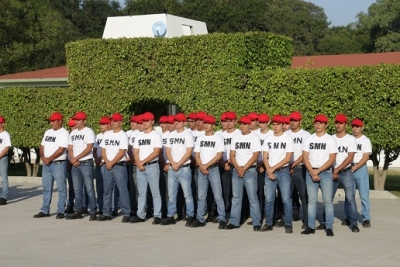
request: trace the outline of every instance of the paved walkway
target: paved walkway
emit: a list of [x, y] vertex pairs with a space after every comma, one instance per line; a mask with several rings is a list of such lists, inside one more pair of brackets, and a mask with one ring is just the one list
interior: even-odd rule
[[[376, 193], [372, 199], [372, 227], [368, 229], [361, 228], [361, 233], [353, 233], [346, 227], [340, 225], [340, 219], [343, 215], [342, 208], [344, 198], [343, 194], [335, 198], [335, 211], [334, 238], [326, 237], [324, 231], [317, 231], [315, 235], [305, 236], [301, 235], [301, 222], [294, 222], [294, 234], [285, 234], [283, 228], [276, 228], [271, 232], [253, 232], [251, 226], [243, 225], [240, 229], [230, 230], [218, 230], [218, 225], [209, 223], [206, 227], [197, 229], [183, 227], [185, 222], [179, 222], [175, 225], [169, 226], [151, 225], [151, 221], [139, 224], [121, 224], [121, 217], [105, 222], [89, 222], [88, 217], [78, 221], [56, 220], [54, 214], [49, 218], [35, 219], [31, 217], [38, 212], [42, 201], [41, 185], [37, 183], [21, 183], [11, 182], [10, 187], [9, 205], [0, 206], [0, 267], [19, 266], [167, 266], [285, 266], [394, 266], [400, 266], [400, 201], [395, 198], [378, 198]], [[51, 211], [56, 212], [57, 195], [55, 192]]]

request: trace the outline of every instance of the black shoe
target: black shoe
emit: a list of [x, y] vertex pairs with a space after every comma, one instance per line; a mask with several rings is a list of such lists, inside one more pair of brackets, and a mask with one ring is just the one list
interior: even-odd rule
[[40, 212], [32, 217], [37, 218], [49, 217], [50, 215], [51, 214], [46, 214], [42, 212]]
[[64, 211], [65, 214], [70, 214], [74, 212], [73, 206], [67, 206], [67, 207]]
[[[179, 221], [184, 220], [184, 216], [182, 215], [177, 215], [177, 217], [176, 221]], [[168, 217], [167, 216], [167, 218], [168, 218]]]
[[116, 211], [112, 211], [111, 217], [112, 216], [113, 217], [117, 217], [118, 216], [118, 212]]
[[0, 198], [0, 205], [7, 205], [7, 202], [5, 198]]
[[230, 224], [226, 225], [225, 229], [229, 230], [239, 228], [239, 226], [235, 226], [235, 225], [228, 223]]
[[285, 228], [285, 233], [293, 233], [293, 231], [292, 226], [290, 226], [286, 225]]
[[82, 207], [81, 214], [84, 215], [89, 214], [88, 210], [85, 206], [83, 209]]
[[250, 226], [253, 225], [253, 222], [251, 221], [247, 222], [246, 224]]
[[174, 217], [168, 217], [166, 218], [161, 220], [161, 225], [165, 225], [176, 224]]
[[152, 223], [154, 225], [159, 225], [161, 222], [161, 218], [159, 217], [155, 217]]
[[370, 228], [371, 226], [371, 224], [369, 220], [366, 220], [362, 222], [362, 226], [365, 228]]
[[209, 222], [214, 222], [216, 219], [214, 215], [210, 215], [210, 217], [209, 215], [206, 221]]
[[136, 216], [136, 212], [131, 211], [130, 213], [130, 217], [132, 217]]
[[305, 229], [309, 226], [308, 225], [307, 223], [303, 223], [301, 229]]
[[122, 221], [122, 223], [126, 223], [130, 222], [130, 216], [123, 216]]
[[315, 234], [315, 229], [313, 229], [309, 227], [306, 227], [308, 228], [300, 233], [304, 235]]
[[261, 229], [261, 231], [265, 232], [266, 231], [272, 231], [273, 230], [273, 226], [272, 225], [264, 224]]
[[280, 219], [276, 221], [275, 226], [278, 227], [284, 227], [284, 220], [282, 219]]
[[136, 216], [130, 219], [131, 224], [132, 223], [136, 223], [145, 222], [145, 219], [143, 219], [137, 216]]
[[202, 222], [197, 219], [192, 223], [193, 224], [189, 227], [197, 228], [198, 227], [202, 227], [206, 226], [206, 222]]
[[253, 231], [261, 231], [261, 226], [259, 225], [257, 225], [253, 227]]
[[96, 213], [92, 214], [90, 214], [89, 219], [89, 221], [97, 221]]
[[296, 213], [297, 214], [293, 214], [293, 221], [300, 221], [301, 220], [300, 215]]
[[321, 223], [316, 229], [317, 230], [325, 230], [326, 228], [326, 227], [325, 223]]
[[65, 217], [67, 220], [72, 219], [72, 220], [77, 219], [83, 219], [83, 217], [81, 213], [77, 211], [76, 211], [72, 214], [68, 215]]
[[327, 229], [326, 230], [326, 236], [333, 237], [334, 235], [333, 230], [329, 228]]
[[188, 216], [187, 221], [185, 225], [185, 227], [189, 227], [192, 226], [193, 223], [195, 219], [194, 217], [189, 217]]
[[219, 225], [218, 229], [225, 229], [226, 227], [226, 222], [224, 221], [219, 221]]
[[65, 218], [64, 213], [58, 213], [57, 212], [56, 219], [64, 219]]
[[152, 218], [153, 216], [153, 212], [147, 212], [145, 218], [148, 219]]
[[346, 218], [344, 221], [342, 221], [341, 225], [344, 226], [350, 226], [351, 224], [350, 220]]
[[357, 233], [361, 231], [360, 230], [358, 226], [357, 225], [353, 225], [351, 228], [351, 230], [353, 233]]
[[113, 217], [104, 215], [101, 215], [97, 216], [97, 221], [103, 221], [112, 220], [112, 218]]

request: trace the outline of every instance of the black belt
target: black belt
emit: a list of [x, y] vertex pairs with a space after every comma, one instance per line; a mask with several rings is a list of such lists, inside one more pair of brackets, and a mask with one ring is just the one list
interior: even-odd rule
[[185, 164], [181, 165], [180, 169], [181, 168], [188, 167], [190, 166], [190, 163]]
[[208, 167], [207, 170], [208, 170], [218, 167], [218, 164], [214, 164], [214, 165]]
[[297, 165], [292, 169], [303, 168], [304, 166], [302, 163], [301, 165]]
[[154, 161], [148, 162], [143, 164], [143, 166], [146, 166], [151, 165], [159, 162], [156, 160]]
[[255, 168], [256, 168], [256, 165], [253, 165], [248, 168], [248, 169]]
[[277, 169], [274, 171], [278, 171], [288, 168], [288, 164], [287, 166], [284, 166]]
[[[326, 169], [322, 171], [328, 171], [332, 169], [330, 168]], [[313, 168], [315, 167], [311, 168], [314, 170], [318, 169], [320, 168]]]
[[343, 173], [348, 171], [352, 169], [350, 168], [353, 166], [350, 166], [346, 168], [339, 171], [339, 173]]
[[79, 161], [81, 163], [85, 163], [93, 161], [93, 159], [89, 159], [85, 160]]
[[67, 161], [65, 160], [55, 160], [51, 162], [50, 163], [50, 164], [55, 163], [61, 163]]
[[114, 165], [121, 166], [126, 166], [126, 161], [121, 161], [119, 162], [118, 162]]

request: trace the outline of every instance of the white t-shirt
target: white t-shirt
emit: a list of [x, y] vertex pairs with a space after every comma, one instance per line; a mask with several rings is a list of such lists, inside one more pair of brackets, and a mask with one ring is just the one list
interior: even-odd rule
[[[85, 127], [81, 130], [75, 129], [70, 134], [69, 141], [68, 145], [72, 145], [73, 147], [73, 156], [75, 157], [81, 153], [86, 149], [88, 144], [94, 144], [95, 140], [95, 134], [93, 130], [87, 127]], [[90, 159], [93, 157], [93, 152], [91, 149], [88, 154], [85, 156], [79, 159], [79, 161]]]
[[11, 147], [11, 140], [10, 136], [8, 132], [4, 130], [1, 134], [0, 132], [0, 152], [4, 150], [7, 147]]
[[[336, 139], [336, 143], [338, 147], [338, 153], [336, 157], [335, 167], [336, 166], [338, 166], [343, 163], [344, 160], [348, 157], [348, 153], [351, 152], [357, 152], [357, 146], [356, 141], [354, 136], [347, 134], [343, 137], [339, 138], [335, 135], [332, 136]], [[345, 168], [349, 167], [352, 163], [348, 163], [350, 164], [344, 167]]]
[[[286, 131], [287, 134], [293, 139], [294, 145], [294, 152], [291, 160], [290, 163], [292, 163], [298, 159], [302, 154], [302, 150], [303, 144], [306, 138], [310, 137], [310, 133], [302, 129], [301, 128], [298, 132], [294, 132], [291, 130]], [[303, 163], [298, 164], [301, 165], [303, 165]]]
[[[169, 147], [170, 149], [171, 156], [174, 162], [179, 162], [186, 153], [187, 152], [187, 148], [192, 147], [194, 147], [194, 140], [192, 134], [186, 131], [182, 131], [181, 133], [174, 131], [175, 132], [171, 132], [168, 136], [166, 147]], [[190, 158], [183, 164], [186, 164], [191, 162]]]
[[[262, 133], [260, 129], [258, 129], [259, 131], [256, 130], [255, 133], [259, 136], [260, 140], [261, 148], [263, 147], [265, 140], [265, 138], [274, 134], [273, 131], [270, 130], [266, 133]], [[263, 160], [263, 155], [262, 151], [259, 155], [257, 162], [258, 160], [258, 162], [262, 162]]]
[[215, 134], [222, 134], [223, 131], [221, 130], [223, 129], [216, 131]]
[[[69, 133], [65, 128], [61, 128], [57, 130], [50, 129], [46, 131], [43, 138], [41, 142], [41, 146], [43, 146], [44, 150], [44, 157], [49, 157], [53, 155], [60, 147], [67, 148], [68, 146]], [[55, 161], [60, 160], [66, 160], [67, 158], [67, 150], [65, 149], [64, 151], [58, 158], [54, 159]], [[4, 133], [4, 131], [0, 136], [1, 139], [5, 139], [1, 136]], [[0, 144], [0, 148], [1, 150], [1, 146]]]
[[240, 131], [239, 134], [235, 135], [232, 139], [232, 141], [230, 149], [231, 150], [235, 151], [235, 157], [238, 165], [240, 166], [244, 166], [252, 157], [254, 152], [260, 152], [261, 150], [261, 143], [259, 138], [256, 133], [250, 132], [249, 134], [245, 135], [243, 135]]
[[[281, 136], [279, 136], [271, 135], [265, 138], [265, 141], [263, 145], [262, 150], [268, 152], [268, 161], [270, 166], [272, 167], [279, 163], [281, 161], [286, 157], [286, 153], [293, 152], [294, 152], [294, 143], [292, 138], [284, 132]], [[287, 164], [282, 167], [284, 167], [289, 165], [289, 163], [287, 163]]]
[[224, 139], [218, 134], [214, 133], [212, 136], [202, 135], [204, 136], [199, 136], [194, 149], [194, 152], [199, 152], [200, 154], [200, 158], [202, 163], [205, 164], [209, 162], [216, 156], [218, 152], [224, 152], [225, 148], [224, 147]]
[[169, 131], [165, 131], [167, 132], [162, 133], [162, 148], [164, 161], [165, 161], [167, 164], [168, 160], [166, 156], [166, 146], [168, 139], [168, 137], [170, 133]]
[[[203, 136], [205, 133], [204, 129], [203, 131], [201, 131], [195, 130], [197, 131], [192, 131], [193, 139], [193, 143], [195, 147], [197, 140], [197, 139], [199, 136]], [[194, 157], [194, 149], [192, 152], [192, 156]]]
[[224, 139], [224, 144], [225, 150], [223, 154], [223, 160], [226, 161], [230, 158], [230, 151], [232, 138], [236, 135], [240, 133], [240, 130], [236, 129], [233, 132], [229, 133], [226, 131], [222, 132], [221, 135]]
[[[128, 149], [128, 137], [124, 131], [122, 130], [116, 133], [115, 133], [111, 130], [104, 133], [103, 140], [100, 145], [100, 147], [105, 149], [106, 155], [108, 160], [112, 161], [114, 159], [121, 149], [126, 150]], [[126, 153], [124, 153], [124, 156], [119, 160], [122, 161], [126, 161]]]
[[[162, 138], [160, 134], [154, 130], [153, 130], [149, 133], [140, 132], [138, 136], [136, 136], [133, 147], [135, 149], [139, 149], [139, 160], [143, 160], [153, 153], [155, 148], [162, 148]], [[158, 160], [158, 156], [153, 159], [153, 161]]]
[[360, 136], [362, 137], [356, 138], [357, 150], [357, 151], [354, 156], [353, 163], [357, 163], [361, 161], [362, 158], [364, 153], [369, 153], [369, 156], [372, 152], [372, 147], [370, 139], [364, 135]]
[[132, 131], [130, 135], [128, 135], [129, 140], [128, 144], [132, 146], [132, 148], [135, 142], [135, 138], [141, 133], [139, 130], [135, 130], [133, 131]]
[[104, 134], [102, 133], [100, 133], [96, 135], [96, 140], [93, 146], [93, 148], [96, 148], [97, 149], [96, 154], [97, 158], [100, 158], [102, 155], [101, 148], [100, 146], [103, 140]]
[[326, 133], [323, 136], [319, 137], [314, 133], [307, 138], [304, 142], [302, 150], [308, 152], [309, 152], [308, 159], [310, 163], [313, 168], [318, 168], [324, 165], [329, 159], [329, 154], [337, 154], [338, 152], [336, 141], [332, 136]]

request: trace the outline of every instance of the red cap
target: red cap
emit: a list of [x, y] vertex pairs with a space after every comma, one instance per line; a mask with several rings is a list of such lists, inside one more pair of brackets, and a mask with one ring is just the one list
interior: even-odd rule
[[251, 124], [251, 120], [250, 118], [246, 116], [242, 116], [239, 120], [238, 122], [241, 123], [247, 124]]
[[78, 120], [86, 120], [87, 118], [87, 116], [85, 112], [78, 112], [74, 115], [73, 119]]
[[247, 115], [247, 117], [248, 117], [252, 120], [250, 121], [254, 121], [258, 119], [258, 114], [256, 112], [252, 112]]
[[137, 121], [136, 121], [138, 124], [142, 124], [143, 122], [143, 115], [141, 114], [137, 116]]
[[186, 117], [184, 113], [179, 113], [175, 115], [175, 121], [184, 122], [186, 122]]
[[216, 122], [216, 121], [215, 117], [211, 115], [207, 115], [204, 119], [204, 123], [211, 124], [215, 124]]
[[283, 116], [278, 114], [279, 115], [274, 115], [271, 120], [272, 123], [284, 123], [285, 120]]
[[347, 116], [343, 114], [337, 114], [335, 118], [335, 124], [336, 122], [343, 123], [347, 123], [348, 121]]
[[134, 115], [134, 117], [133, 115], [130, 119], [130, 122], [136, 122], [137, 118], [138, 117]]
[[363, 121], [360, 119], [354, 119], [351, 123], [352, 127], [354, 125], [360, 127], [364, 126], [363, 125]]
[[258, 121], [262, 123], [266, 123], [269, 122], [270, 119], [268, 114], [263, 113], [258, 116]]
[[195, 113], [190, 113], [187, 117], [187, 119], [196, 120], [197, 114]]
[[76, 125], [76, 121], [72, 118], [68, 121], [68, 126], [70, 127], [74, 127]]
[[153, 113], [149, 112], [144, 112], [146, 113], [142, 114], [142, 119], [143, 121], [147, 121], [154, 120], [154, 116]]
[[288, 124], [290, 124], [290, 116], [283, 116], [283, 123]]
[[123, 118], [121, 114], [119, 113], [114, 113], [113, 115], [112, 113], [111, 120], [116, 121], [123, 121]]
[[290, 117], [290, 120], [293, 120], [297, 121], [302, 119], [302, 117], [301, 113], [297, 111], [293, 111], [293, 113], [292, 111], [289, 117]]
[[163, 115], [163, 117], [162, 115], [159, 119], [159, 123], [166, 123], [168, 120], [168, 116]]
[[167, 120], [168, 121], [166, 122], [171, 124], [175, 122], [175, 116], [173, 115], [169, 115]]
[[220, 117], [220, 121], [222, 122], [226, 121], [226, 113], [222, 113]]
[[[63, 116], [62, 114], [58, 112], [53, 112], [55, 113], [52, 113], [50, 117], [47, 119], [50, 121], [63, 120]], [[5, 121], [6, 120], [2, 117], [1, 117], [3, 121], [4, 123]]]
[[327, 116], [323, 115], [324, 114], [320, 114], [318, 115], [314, 118], [314, 122], [328, 123], [328, 119]]
[[226, 114], [225, 116], [227, 120], [233, 120], [237, 119], [237, 116], [235, 112], [228, 112], [224, 113]]
[[5, 118], [2, 116], [0, 116], [0, 123], [5, 123]]
[[104, 125], [105, 124], [109, 124], [111, 123], [111, 119], [107, 116], [104, 116], [100, 118], [99, 123], [100, 124]]
[[207, 116], [207, 113], [202, 111], [199, 111], [196, 116], [196, 119], [199, 120], [204, 120], [205, 116]]

